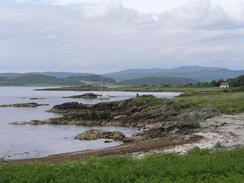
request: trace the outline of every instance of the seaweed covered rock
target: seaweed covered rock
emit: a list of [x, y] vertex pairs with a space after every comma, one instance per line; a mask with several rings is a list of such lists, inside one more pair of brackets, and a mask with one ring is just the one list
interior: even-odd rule
[[[54, 118], [47, 120], [40, 121], [36, 120], [29, 123], [35, 125], [45, 124], [62, 125], [72, 125], [95, 126], [110, 126], [133, 127], [146, 130], [136, 137], [149, 138], [154, 138], [166, 136], [174, 134], [189, 134], [200, 128], [201, 122], [209, 118], [219, 115], [220, 113], [217, 109], [210, 106], [200, 108], [198, 107], [192, 108], [187, 105], [175, 102], [171, 100], [157, 98], [153, 96], [139, 96], [134, 98], [126, 100], [105, 103], [105, 102], [92, 105], [86, 105], [76, 102], [66, 103], [59, 105], [53, 107], [50, 111], [62, 114], [62, 117]], [[115, 134], [111, 132], [107, 132], [99, 130], [91, 130], [76, 137], [79, 139], [96, 139], [101, 138], [118, 139], [122, 139], [122, 137], [114, 137]]]
[[88, 105], [84, 105], [80, 103], [76, 102], [68, 102], [70, 103], [66, 103], [59, 105], [54, 106], [50, 111], [50, 112], [61, 113], [71, 113], [71, 112], [83, 110], [88, 108]]
[[96, 99], [100, 96], [102, 96], [97, 94], [91, 93], [86, 93], [82, 95], [77, 95], [69, 97], [64, 97], [67, 98], [82, 99]]
[[15, 104], [10, 104], [0, 105], [0, 107], [7, 107], [22, 108], [34, 108], [42, 106], [48, 106], [48, 104], [44, 104], [32, 103], [19, 103]]
[[91, 129], [93, 130], [89, 130], [82, 133], [77, 136], [76, 135], [76, 139], [83, 140], [90, 140], [105, 139], [109, 139], [117, 141], [123, 141], [125, 139], [125, 135], [121, 132], [117, 131], [113, 132], [110, 132], [98, 129]]

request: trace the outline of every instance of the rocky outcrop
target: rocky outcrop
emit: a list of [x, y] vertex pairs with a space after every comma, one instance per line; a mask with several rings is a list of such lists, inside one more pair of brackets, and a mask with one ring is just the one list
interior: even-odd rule
[[190, 124], [191, 125], [195, 122], [199, 122], [207, 119], [212, 117], [220, 115], [220, 111], [215, 108], [211, 107], [212, 106], [209, 106], [201, 108], [198, 110], [190, 112], [186, 112], [179, 115], [178, 117], [178, 121], [184, 121]]
[[122, 101], [104, 103], [100, 103], [93, 105], [86, 105], [74, 102], [55, 106], [49, 111], [62, 114], [62, 117], [42, 121], [36, 120], [30, 122], [29, 124], [36, 125], [46, 124], [59, 125], [72, 125], [95, 126], [111, 126], [130, 127], [147, 129], [135, 138], [153, 138], [166, 136], [174, 134], [188, 134], [200, 127], [200, 122], [212, 117], [220, 114], [219, 111], [212, 107], [207, 107], [195, 109], [194, 110], [185, 105], [180, 105], [166, 99], [159, 99], [152, 96], [140, 96], [135, 98]]
[[82, 133], [77, 136], [76, 135], [76, 139], [83, 140], [92, 140], [105, 139], [109, 139], [117, 141], [122, 141], [126, 138], [124, 134], [123, 133], [118, 131], [112, 132], [110, 132], [102, 130], [96, 129], [91, 129], [93, 130], [89, 130]]
[[44, 104], [32, 103], [19, 103], [15, 104], [10, 104], [0, 105], [0, 107], [8, 107], [23, 108], [33, 108], [43, 106], [48, 106], [48, 104]]
[[151, 128], [167, 128], [171, 127], [184, 128], [195, 128], [199, 127], [199, 122], [208, 118], [218, 115], [220, 113], [215, 108], [209, 107], [202, 108], [194, 111], [190, 111], [186, 106], [181, 106], [169, 101], [165, 99], [157, 99], [152, 96], [142, 96], [137, 98], [121, 101], [112, 102], [106, 103], [100, 103], [93, 105], [85, 105], [77, 102], [65, 103], [61, 105], [57, 105], [52, 108], [49, 112], [59, 113], [63, 115], [61, 118], [55, 118], [45, 121], [32, 121], [33, 124], [70, 124], [74, 125], [95, 126], [119, 126], [128, 127]]
[[82, 125], [89, 125], [87, 126], [97, 125], [106, 126], [104, 125], [113, 126], [136, 127], [144, 128], [148, 128], [148, 126], [159, 125], [158, 127], [176, 126], [180, 128], [194, 128], [199, 127], [199, 122], [208, 118], [218, 115], [220, 113], [215, 108], [209, 107], [204, 108], [194, 111], [188, 111], [186, 107], [182, 106], [178, 106], [175, 104], [167, 101], [155, 106], [151, 106], [146, 102], [141, 102], [148, 99], [153, 100], [155, 99], [150, 96], [144, 96], [142, 97], [136, 97], [143, 101], [139, 102], [137, 100], [139, 99], [131, 99], [123, 101], [114, 102], [106, 103], [101, 103], [93, 105], [86, 105], [74, 102], [75, 103], [67, 103], [53, 107], [50, 111], [63, 114], [63, 118], [53, 119], [49, 122], [54, 123], [64, 123]]
[[[147, 124], [161, 122], [169, 121], [175, 116], [179, 114], [184, 108], [176, 106], [172, 103], [168, 102], [161, 102], [165, 99], [157, 99], [152, 96], [143, 96], [128, 100], [106, 103], [101, 103], [93, 105], [86, 105], [74, 102], [72, 103], [67, 103], [60, 105], [55, 106], [49, 111], [52, 112], [64, 114], [62, 118], [50, 120], [54, 123], [60, 122], [60, 121], [74, 124], [75, 123], [81, 125], [103, 125], [133, 127], [143, 127]], [[154, 107], [155, 102], [162, 103], [164, 104]]]
[[82, 99], [96, 99], [100, 96], [102, 96], [97, 94], [91, 93], [86, 93], [82, 95], [77, 95], [69, 97], [64, 97], [67, 98]]

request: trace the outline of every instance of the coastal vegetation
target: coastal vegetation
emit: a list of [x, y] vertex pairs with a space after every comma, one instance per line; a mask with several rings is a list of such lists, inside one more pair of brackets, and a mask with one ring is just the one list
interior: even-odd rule
[[190, 106], [188, 107], [193, 108], [199, 108], [205, 106], [212, 106], [216, 108], [222, 112], [222, 113], [229, 114], [235, 114], [239, 113], [244, 112], [244, 92], [231, 92], [231, 89], [228, 93], [228, 89], [227, 91], [223, 90], [224, 91], [215, 92], [217, 91], [211, 92], [190, 92], [185, 94], [172, 100], [178, 104]]
[[114, 156], [99, 158], [89, 158], [73, 161], [46, 162], [32, 163], [0, 163], [0, 183], [10, 183], [14, 182], [19, 183], [32, 183], [55, 182], [64, 183], [68, 182], [87, 183], [99, 183], [103, 182], [110, 183], [118, 182], [123, 183], [136, 182], [140, 183], [153, 182], [157, 183], [160, 182], [175, 183], [216, 182], [222, 183], [226, 182], [241, 183], [244, 179], [244, 149], [225, 150], [221, 145], [216, 145], [215, 150], [203, 150], [195, 149], [183, 155], [175, 154], [157, 154], [147, 155], [141, 158], [137, 158], [130, 156]]

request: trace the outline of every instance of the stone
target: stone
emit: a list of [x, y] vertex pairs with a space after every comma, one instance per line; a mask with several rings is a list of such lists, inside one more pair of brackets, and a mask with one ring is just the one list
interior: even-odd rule
[[92, 140], [105, 139], [109, 139], [117, 141], [124, 141], [122, 140], [126, 137], [125, 136], [122, 132], [117, 131], [113, 132], [110, 132], [98, 129], [91, 129], [93, 130], [89, 130], [82, 133], [75, 137], [76, 139], [83, 140]]

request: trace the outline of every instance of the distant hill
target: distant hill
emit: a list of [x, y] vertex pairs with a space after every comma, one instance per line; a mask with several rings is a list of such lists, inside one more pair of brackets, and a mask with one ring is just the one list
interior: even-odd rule
[[104, 76], [113, 78], [118, 81], [134, 79], [146, 77], [172, 77], [183, 78], [187, 78], [195, 80], [202, 82], [208, 82], [214, 80], [225, 79], [233, 78], [244, 74], [244, 70], [237, 71], [233, 70], [226, 69], [220, 68], [205, 67], [195, 66], [189, 66], [185, 67], [181, 67], [172, 69], [145, 69], [127, 70], [106, 74]]
[[0, 77], [10, 77], [20, 75], [17, 73], [0, 73]]
[[86, 83], [84, 82], [100, 82], [102, 79], [104, 83], [109, 83], [116, 82], [112, 79], [97, 75], [77, 76], [73, 76], [65, 78], [59, 78], [42, 74], [33, 74], [27, 73], [29, 74], [20, 74], [12, 75], [9, 77], [4, 76], [0, 77], [0, 86], [65, 86], [82, 85]]
[[[200, 82], [210, 82], [210, 81], [223, 79], [226, 80], [237, 77], [244, 74], [244, 70], [232, 70], [221, 68], [206, 67], [196, 66], [189, 66], [185, 67], [181, 67], [172, 69], [137, 69], [127, 70], [101, 75], [86, 73], [60, 72], [43, 72], [23, 73], [25, 74], [17, 73], [0, 73], [0, 86], [15, 85], [76, 85], [81, 83], [92, 82], [100, 82], [101, 80], [105, 83], [116, 83], [118, 80], [118, 84], [133, 83], [163, 84], [167, 83], [175, 83], [184, 84], [189, 82], [193, 83], [197, 81]], [[168, 80], [170, 82], [165, 82]]]
[[17, 76], [23, 74], [28, 74], [43, 75], [50, 76], [58, 78], [65, 78], [75, 76], [87, 76], [92, 75], [94, 74], [86, 73], [82, 73], [66, 72], [30, 72], [26, 73], [0, 73], [0, 77], [6, 77]]
[[193, 83], [191, 84], [195, 84], [198, 82], [196, 81], [191, 79], [185, 78], [167, 77], [155, 77], [151, 76], [153, 77], [146, 77], [134, 79], [128, 80], [124, 80], [117, 83], [117, 84], [122, 85], [183, 85]]
[[76, 76], [88, 76], [93, 74], [87, 73], [81, 73], [65, 72], [41, 72], [36, 74], [40, 74], [54, 77], [59, 78], [64, 78]]
[[61, 85], [77, 85], [82, 83], [80, 82], [75, 81], [71, 82], [68, 82], [63, 79], [53, 77], [44, 75], [36, 74], [20, 74], [20, 75], [9, 77], [0, 77], [0, 85], [3, 86], [36, 86]]
[[98, 82], [100, 83], [101, 81], [105, 83], [115, 83], [116, 81], [114, 79], [106, 77], [100, 75], [90, 74], [91, 75], [81, 76], [73, 76], [65, 78], [63, 79], [66, 81], [72, 81], [70, 82], [76, 81], [91, 82]]

